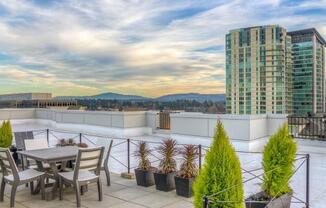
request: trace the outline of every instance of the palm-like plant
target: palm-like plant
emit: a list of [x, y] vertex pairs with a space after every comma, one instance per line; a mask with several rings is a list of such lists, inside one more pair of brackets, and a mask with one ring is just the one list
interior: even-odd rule
[[169, 140], [164, 140], [160, 146], [158, 147], [158, 151], [162, 158], [159, 165], [160, 170], [158, 170], [162, 173], [166, 174], [177, 171], [176, 170], [176, 161], [174, 158], [177, 153], [177, 151], [176, 147], [177, 143], [176, 141], [172, 139], [167, 139]]
[[197, 176], [198, 172], [198, 168], [196, 162], [196, 161], [198, 158], [198, 148], [194, 145], [185, 145], [180, 151], [181, 156], [182, 154], [182, 160], [183, 160], [178, 176], [182, 178], [193, 178]]
[[139, 148], [138, 149], [135, 153], [136, 158], [137, 157], [139, 161], [138, 168], [142, 170], [146, 171], [151, 169], [151, 163], [148, 158], [151, 152], [151, 151], [148, 146], [146, 142], [144, 141], [140, 141], [138, 145]]

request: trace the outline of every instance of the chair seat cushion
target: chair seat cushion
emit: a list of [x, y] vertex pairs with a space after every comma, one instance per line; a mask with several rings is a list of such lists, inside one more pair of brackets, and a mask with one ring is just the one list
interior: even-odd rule
[[[22, 181], [31, 180], [39, 177], [45, 174], [44, 172], [41, 172], [34, 169], [27, 169], [18, 173], [20, 181]], [[13, 175], [7, 175], [9, 176], [4, 176], [5, 179], [9, 181], [14, 181], [14, 179]]]
[[[89, 171], [81, 171], [79, 172], [78, 181], [88, 181], [93, 180], [99, 178], [97, 177], [100, 177], [95, 174]], [[74, 172], [72, 171], [68, 172], [60, 172], [59, 175], [64, 178], [64, 179], [69, 181], [73, 181]]]

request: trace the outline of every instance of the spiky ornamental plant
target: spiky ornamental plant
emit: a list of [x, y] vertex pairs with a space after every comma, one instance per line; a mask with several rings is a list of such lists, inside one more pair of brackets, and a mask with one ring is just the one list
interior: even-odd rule
[[13, 137], [12, 133], [12, 129], [10, 121], [9, 120], [7, 121], [3, 121], [2, 126], [0, 129], [0, 147], [9, 148], [12, 144]]
[[285, 124], [271, 137], [267, 145], [265, 146], [263, 156], [264, 180], [262, 185], [263, 189], [268, 196], [273, 197], [278, 197], [284, 194], [292, 192], [292, 191], [289, 185], [289, 181], [292, 176], [294, 172], [294, 163], [296, 155], [297, 147], [296, 143], [292, 137], [289, 133], [288, 126], [289, 125]]
[[158, 151], [159, 153], [162, 157], [161, 161], [160, 159], [159, 170], [160, 172], [166, 174], [177, 171], [176, 170], [176, 161], [174, 158], [177, 153], [177, 151], [176, 147], [177, 143], [176, 141], [172, 139], [167, 139], [169, 140], [164, 140], [160, 146], [158, 147]]
[[144, 141], [140, 141], [138, 145], [138, 149], [135, 153], [135, 155], [138, 159], [139, 161], [138, 168], [142, 170], [147, 171], [151, 169], [151, 164], [148, 158], [151, 152], [151, 151], [148, 146], [146, 142]]
[[198, 168], [196, 162], [196, 161], [198, 158], [198, 149], [196, 146], [192, 145], [185, 145], [180, 151], [181, 156], [182, 154], [182, 159], [183, 161], [180, 168], [180, 172], [179, 172], [178, 176], [182, 178], [193, 178], [197, 176], [198, 172]]
[[193, 189], [194, 193], [194, 204], [195, 208], [201, 208], [204, 195], [205, 196], [209, 196], [210, 203], [209, 207], [220, 208], [244, 208], [244, 196], [242, 180], [242, 173], [239, 160], [234, 149], [230, 143], [229, 138], [226, 133], [221, 122], [218, 122], [212, 144], [205, 157], [205, 162], [200, 172], [195, 181]]

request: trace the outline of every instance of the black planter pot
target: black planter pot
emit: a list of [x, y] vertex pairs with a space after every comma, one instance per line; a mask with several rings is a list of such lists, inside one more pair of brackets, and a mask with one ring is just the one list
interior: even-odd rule
[[175, 181], [176, 191], [177, 195], [189, 198], [192, 197], [192, 186], [194, 179], [195, 178], [183, 178], [176, 176], [175, 177]]
[[175, 183], [174, 178], [176, 174], [176, 172], [169, 173], [167, 174], [155, 172], [154, 175], [155, 182], [156, 188], [157, 190], [164, 191], [166, 192], [171, 191], [175, 189]]
[[272, 199], [266, 199], [266, 194], [263, 192], [261, 192], [254, 195], [253, 195], [246, 199], [246, 208], [290, 208], [291, 205], [292, 193], [288, 194], [285, 194], [275, 199], [271, 202], [269, 201]]
[[151, 186], [155, 184], [154, 179], [154, 177], [153, 170], [148, 170], [134, 169], [137, 183], [137, 185], [147, 187]]

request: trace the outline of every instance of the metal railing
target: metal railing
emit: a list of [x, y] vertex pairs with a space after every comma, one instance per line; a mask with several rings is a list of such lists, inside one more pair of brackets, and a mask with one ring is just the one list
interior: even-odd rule
[[[266, 207], [267, 207], [276, 199], [275, 197], [268, 201], [258, 201], [246, 200], [241, 202], [237, 201], [215, 201], [214, 198], [215, 197], [231, 189], [236, 188], [251, 181], [258, 179], [259, 181], [263, 181], [263, 177], [264, 173], [263, 171], [263, 167], [262, 167], [251, 170], [247, 170], [243, 168], [242, 169], [243, 174], [249, 174], [251, 177], [243, 181], [242, 184], [235, 184], [232, 186], [211, 195], [203, 197], [203, 208], [208, 208], [212, 202], [220, 204], [218, 203], [231, 207], [235, 204], [250, 202], [252, 203], [255, 202], [262, 203], [262, 202], [267, 204]], [[294, 192], [292, 196], [293, 200], [291, 200], [291, 204], [302, 204], [306, 207], [304, 208], [309, 208], [310, 206], [310, 155], [308, 154], [297, 154], [297, 158], [294, 160], [299, 163], [295, 169], [289, 180], [291, 180], [296, 173], [302, 168], [304, 164], [306, 165], [305, 180], [305, 199], [301, 199], [297, 196], [294, 194], [296, 194], [296, 190], [292, 191]], [[257, 175], [257, 172], [261, 172], [259, 173]]]
[[[114, 141], [111, 152], [110, 159], [110, 163], [120, 166], [119, 170], [124, 171], [131, 172], [131, 170], [137, 168], [138, 163], [135, 158], [133, 152], [137, 151], [138, 142], [143, 141], [139, 139], [123, 138], [119, 138], [111, 136], [67, 131], [46, 129], [44, 130], [37, 130], [33, 131], [34, 138], [40, 137], [42, 138], [46, 138], [50, 146], [55, 146], [59, 140], [64, 138], [66, 139], [71, 138], [80, 143], [86, 143], [90, 146], [97, 146], [97, 140], [101, 139], [112, 140]], [[305, 204], [305, 207], [309, 208], [309, 188], [310, 166], [310, 154], [297, 154], [296, 161], [300, 163], [295, 170], [295, 174], [302, 167], [305, 162], [306, 168], [305, 176], [306, 180], [305, 187], [305, 201], [294, 195], [295, 200], [291, 203], [300, 203]], [[144, 140], [149, 144], [151, 151], [149, 160], [154, 167], [158, 165], [161, 157], [156, 149], [161, 143], [161, 141], [156, 141]], [[243, 174], [249, 174], [250, 178], [243, 182], [246, 183], [256, 179], [262, 180], [263, 174], [258, 172], [264, 169], [261, 167], [249, 170], [242, 167]], [[195, 144], [197, 147], [199, 156], [197, 160], [198, 170], [200, 171], [203, 159], [206, 153], [209, 149], [209, 147], [201, 144]], [[211, 198], [219, 193], [203, 197], [203, 207], [207, 208], [211, 202]], [[257, 152], [235, 151], [239, 154], [244, 154], [257, 155], [261, 157], [262, 152]], [[176, 156], [177, 163], [179, 166], [182, 158], [180, 154]], [[180, 148], [187, 144], [178, 144], [176, 148]]]
[[301, 116], [288, 116], [288, 120], [289, 130], [293, 137], [297, 138], [310, 139], [322, 140], [326, 140], [326, 118], [322, 117]]
[[[55, 146], [62, 139], [74, 139], [76, 143], [85, 143], [89, 146], [96, 146], [101, 145], [97, 141], [102, 139], [109, 140], [114, 140], [113, 144], [110, 157], [115, 163], [115, 166], [119, 166], [129, 173], [132, 171], [130, 170], [137, 168], [137, 162], [135, 158], [133, 153], [136, 152], [139, 145], [140, 139], [123, 138], [119, 138], [115, 137], [96, 134], [92, 134], [68, 131], [46, 129], [44, 130], [36, 130], [32, 131], [35, 138], [46, 138], [50, 146]], [[155, 165], [158, 165], [160, 158], [157, 148], [161, 143], [161, 141], [156, 141], [146, 140], [151, 150], [150, 157], [150, 162]], [[198, 154], [199, 156], [196, 162], [200, 170], [202, 164], [203, 150], [203, 146], [199, 144], [195, 144], [198, 150]], [[182, 157], [178, 152], [176, 158], [179, 165], [181, 161]], [[176, 148], [181, 149], [185, 144], [180, 144], [178, 143]], [[118, 169], [121, 170], [121, 168]]]

